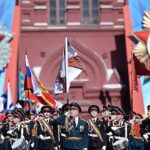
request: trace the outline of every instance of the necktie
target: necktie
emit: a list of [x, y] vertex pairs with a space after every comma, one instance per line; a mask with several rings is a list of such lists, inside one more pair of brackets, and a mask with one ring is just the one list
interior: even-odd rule
[[93, 119], [93, 122], [96, 123], [96, 121], [97, 120]]
[[76, 127], [76, 122], [74, 118], [74, 127]]

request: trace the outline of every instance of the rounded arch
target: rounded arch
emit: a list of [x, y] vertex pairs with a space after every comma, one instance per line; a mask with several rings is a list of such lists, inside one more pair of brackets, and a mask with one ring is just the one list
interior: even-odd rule
[[[97, 53], [93, 50], [90, 49], [83, 44], [77, 40], [74, 40], [70, 42], [72, 46], [76, 49], [82, 62], [83, 62], [85, 66], [85, 70], [84, 71], [77, 79], [77, 81], [81, 82], [80, 85], [83, 84], [84, 88], [87, 90], [91, 89], [95, 89], [100, 90], [102, 86], [106, 83], [107, 79], [107, 68], [105, 63], [102, 57]], [[63, 47], [61, 47], [49, 55], [42, 67], [42, 69], [40, 73], [40, 79], [44, 84], [46, 87], [50, 87], [49, 90], [51, 90], [53, 89], [55, 80], [57, 76], [60, 64], [62, 59], [63, 53]], [[44, 82], [44, 81], [48, 81], [49, 82]]]

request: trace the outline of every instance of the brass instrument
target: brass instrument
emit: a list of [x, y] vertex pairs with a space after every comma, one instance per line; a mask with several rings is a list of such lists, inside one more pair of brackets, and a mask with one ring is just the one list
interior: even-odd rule
[[68, 133], [69, 125], [69, 120], [67, 119], [69, 119], [67, 115], [65, 118], [65, 128]]
[[26, 120], [19, 122], [18, 126], [19, 125], [23, 125], [24, 126], [29, 124], [31, 120]]
[[99, 130], [96, 126], [94, 122], [90, 119], [89, 120], [90, 126], [91, 126], [98, 137], [101, 142], [103, 142], [103, 139], [101, 134]]
[[73, 127], [73, 119], [68, 116], [66, 116], [65, 121], [65, 128], [66, 132], [70, 132]]
[[46, 129], [48, 132], [54, 144], [55, 143], [56, 143], [53, 133], [52, 128], [46, 123], [44, 119], [40, 120], [40, 121]]
[[134, 122], [133, 124], [132, 122], [131, 129], [131, 133], [130, 131], [131, 136], [133, 136], [134, 138], [135, 134], [136, 130], [135, 132]]
[[32, 130], [31, 129], [31, 133], [33, 137], [36, 136], [37, 136], [37, 120], [34, 124], [34, 126]]

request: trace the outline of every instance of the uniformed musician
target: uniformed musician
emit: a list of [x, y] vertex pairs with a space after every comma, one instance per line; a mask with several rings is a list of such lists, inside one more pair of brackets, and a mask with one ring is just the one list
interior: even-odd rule
[[[65, 125], [66, 129], [66, 136], [64, 140], [64, 149], [67, 150], [87, 150], [88, 146], [88, 123], [79, 117], [79, 113], [81, 112], [81, 108], [79, 104], [74, 102], [70, 104], [70, 111], [67, 112], [67, 113], [60, 115], [60, 116], [56, 121], [56, 123], [61, 125]], [[65, 120], [66, 116], [68, 119], [69, 120]], [[69, 116], [70, 113], [70, 118]]]
[[[54, 125], [53, 128], [53, 132], [55, 140], [55, 150], [60, 150], [60, 125]], [[57, 119], [58, 119], [59, 115], [59, 111], [55, 109], [55, 110], [52, 111], [52, 119], [53, 121]], [[57, 148], [56, 146], [57, 144]]]
[[[60, 148], [61, 150], [65, 150], [64, 145], [64, 140], [66, 137], [66, 129], [65, 124], [61, 125], [60, 126]], [[70, 105], [67, 103], [65, 103], [62, 107], [60, 111], [60, 115], [65, 113], [69, 111], [70, 109]], [[70, 116], [68, 116], [64, 119], [66, 120], [65, 123], [67, 121]]]
[[17, 139], [22, 138], [28, 141], [29, 141], [30, 137], [29, 129], [27, 124], [25, 120], [26, 115], [23, 109], [21, 108], [15, 108], [12, 113], [13, 113], [14, 119], [14, 123], [15, 125], [13, 130], [13, 134], [17, 135], [16, 136], [15, 138]]
[[100, 111], [99, 107], [96, 105], [91, 105], [88, 110], [88, 112], [91, 116], [91, 118], [89, 120], [89, 134], [88, 132], [89, 138], [89, 143], [88, 150], [106, 150], [107, 141], [106, 134], [104, 127], [104, 123], [98, 119], [98, 115]]
[[14, 127], [13, 117], [12, 113], [8, 111], [9, 112], [6, 112], [5, 116], [4, 125], [2, 126], [1, 133], [1, 144], [0, 149], [3, 150], [10, 150], [11, 148], [11, 143], [12, 145], [11, 141], [11, 137], [12, 139], [13, 137], [12, 133], [9, 133], [9, 131], [12, 131]]
[[149, 150], [150, 148], [150, 105], [148, 105], [147, 108], [147, 113], [148, 117], [142, 121], [141, 128], [141, 135], [143, 136], [144, 140], [144, 148], [145, 150]]
[[51, 112], [52, 110], [50, 106], [46, 105], [44, 106], [42, 106], [41, 111], [43, 113], [44, 117], [44, 119], [40, 120], [38, 120], [38, 123], [36, 129], [37, 127], [37, 134], [39, 137], [39, 150], [54, 150], [54, 143], [53, 138], [54, 138], [52, 134], [53, 130], [52, 132], [53, 128], [52, 130], [52, 122], [50, 116], [51, 116]]
[[144, 150], [144, 144], [143, 139], [141, 135], [140, 130], [141, 120], [143, 119], [142, 115], [138, 114], [139, 113], [134, 113], [134, 115], [130, 126], [131, 126], [130, 129], [131, 127], [130, 132], [129, 146], [129, 150]]

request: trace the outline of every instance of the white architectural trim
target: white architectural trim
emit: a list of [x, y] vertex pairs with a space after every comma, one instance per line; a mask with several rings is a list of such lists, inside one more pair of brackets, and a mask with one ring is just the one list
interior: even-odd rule
[[110, 26], [114, 25], [114, 22], [100, 22], [100, 25]]
[[47, 8], [47, 6], [39, 5], [37, 6], [35, 6], [34, 9], [37, 10], [46, 10]]
[[78, 5], [69, 5], [68, 4], [67, 9], [80, 9], [80, 6]]
[[121, 89], [125, 86], [121, 84], [105, 84], [104, 86], [103, 84], [103, 88], [108, 89]]
[[113, 5], [100, 5], [100, 8], [105, 9], [112, 9], [113, 7]]
[[23, 0], [22, 3], [25, 4], [30, 4], [30, 0]]
[[68, 22], [67, 25], [70, 26], [77, 26], [82, 24], [79, 22]]
[[34, 26], [48, 26], [48, 23], [46, 22], [38, 22], [34, 23]]
[[113, 28], [116, 29], [124, 29], [124, 25], [114, 25]]

